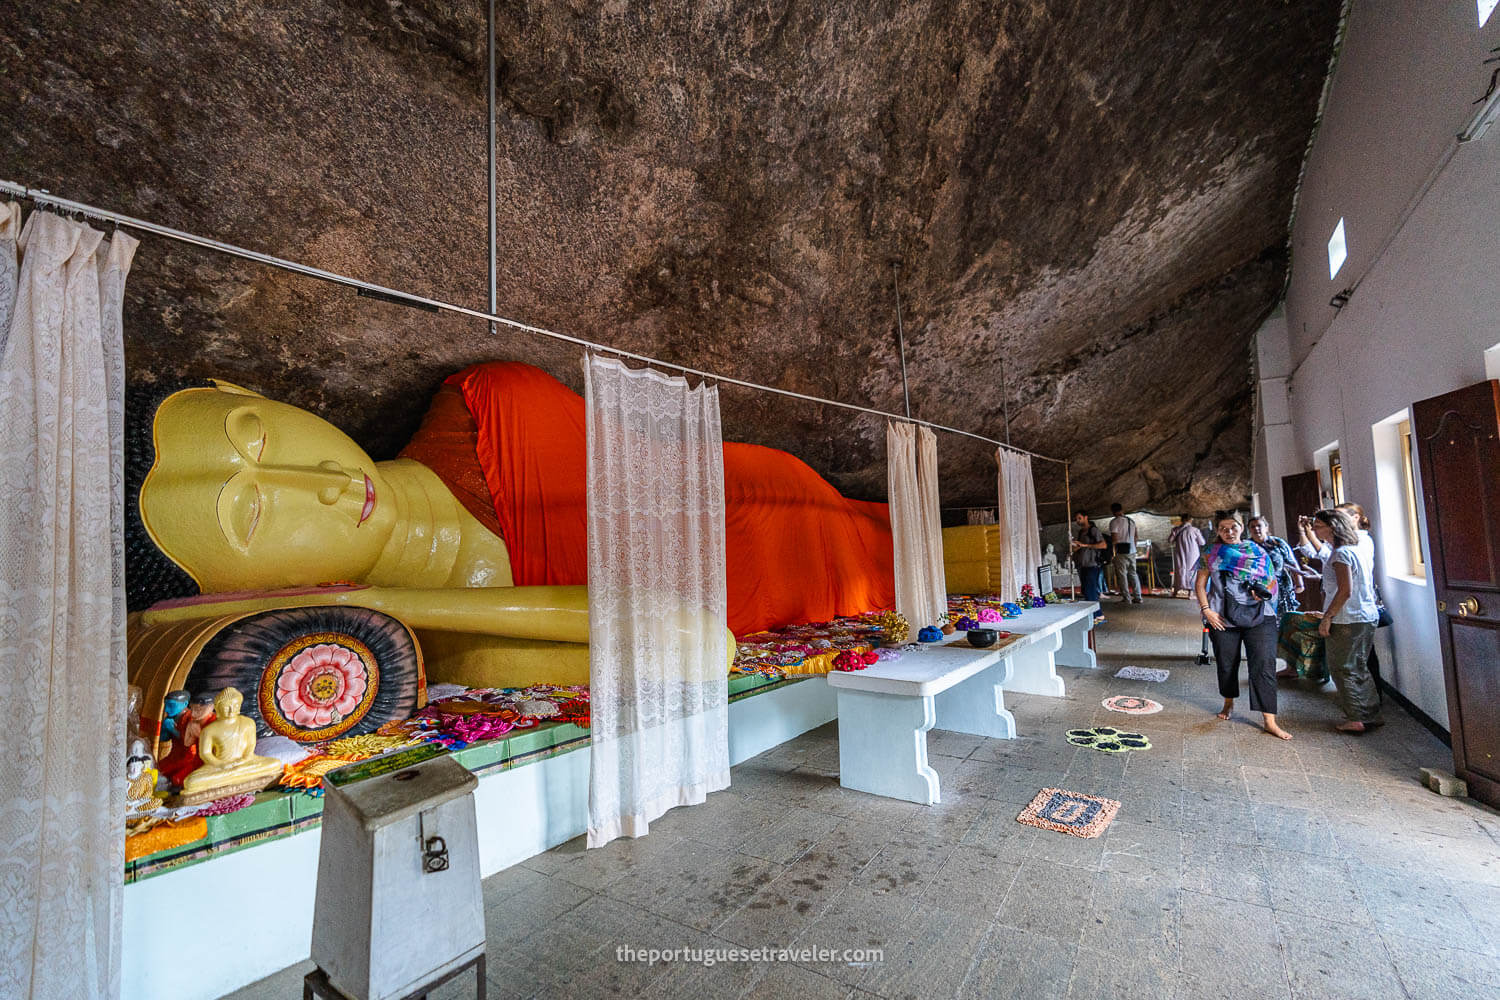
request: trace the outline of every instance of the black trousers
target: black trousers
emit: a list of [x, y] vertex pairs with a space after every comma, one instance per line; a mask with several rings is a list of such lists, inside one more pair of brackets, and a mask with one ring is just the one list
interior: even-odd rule
[[1250, 694], [1250, 706], [1253, 711], [1277, 713], [1277, 686], [1275, 671], [1278, 631], [1276, 618], [1268, 618], [1259, 625], [1248, 628], [1228, 627], [1222, 630], [1210, 629], [1209, 634], [1213, 647], [1218, 672], [1220, 695], [1226, 699], [1240, 697], [1239, 671], [1242, 645], [1247, 659]]

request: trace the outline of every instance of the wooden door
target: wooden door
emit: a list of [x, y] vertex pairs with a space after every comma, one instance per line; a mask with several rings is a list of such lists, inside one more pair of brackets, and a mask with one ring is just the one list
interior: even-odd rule
[[1429, 571], [1436, 601], [1456, 772], [1467, 781], [1473, 797], [1500, 808], [1500, 382], [1489, 381], [1414, 404], [1411, 431], [1417, 449], [1430, 552]]
[[[1283, 477], [1282, 484], [1285, 516], [1288, 523], [1281, 526], [1283, 538], [1295, 547], [1299, 543], [1298, 516], [1310, 516], [1322, 508], [1320, 473], [1317, 469], [1306, 472]], [[1298, 600], [1303, 611], [1320, 611], [1324, 603], [1320, 580], [1314, 578], [1304, 579], [1304, 590]]]

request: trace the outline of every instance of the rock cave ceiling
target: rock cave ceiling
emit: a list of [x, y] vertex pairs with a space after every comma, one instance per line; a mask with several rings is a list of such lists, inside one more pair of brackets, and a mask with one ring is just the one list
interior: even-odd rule
[[[891, 261], [899, 261], [912, 413], [918, 417], [1003, 438], [1006, 414], [1016, 445], [1071, 460], [1075, 502], [1205, 513], [1249, 494], [1252, 335], [1282, 295], [1292, 201], [1336, 35], [1340, 2], [913, 0], [605, 3], [497, 2], [498, 303], [504, 316], [735, 377], [899, 412], [903, 403]], [[0, 119], [6, 123], [0, 178], [421, 295], [482, 309], [486, 305], [485, 10], [483, 0], [319, 0], [277, 5], [232, 0], [42, 0], [0, 12]], [[131, 386], [214, 375], [324, 414], [380, 459], [395, 455], [444, 376], [484, 358], [524, 359], [581, 388], [578, 349], [469, 320], [373, 301], [335, 287], [147, 235], [128, 281], [125, 323]], [[882, 420], [726, 386], [722, 393], [724, 435], [797, 453], [852, 497], [885, 496]], [[944, 506], [994, 504], [992, 447], [946, 433], [939, 438]], [[1035, 463], [1043, 520], [1061, 520], [1061, 468]]]

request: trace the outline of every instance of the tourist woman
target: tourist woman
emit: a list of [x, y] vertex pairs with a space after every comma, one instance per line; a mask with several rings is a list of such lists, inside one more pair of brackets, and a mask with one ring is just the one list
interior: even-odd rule
[[1235, 700], [1240, 694], [1239, 669], [1242, 647], [1248, 662], [1251, 710], [1262, 712], [1266, 731], [1284, 740], [1293, 738], [1276, 721], [1275, 655], [1277, 638], [1276, 607], [1277, 574], [1265, 550], [1243, 538], [1243, 527], [1235, 514], [1229, 513], [1217, 519], [1216, 541], [1203, 552], [1195, 580], [1194, 589], [1213, 644], [1223, 707], [1217, 717], [1227, 720], [1231, 717]]
[[1173, 551], [1173, 576], [1171, 596], [1175, 598], [1180, 589], [1186, 594], [1191, 592], [1201, 549], [1205, 542], [1203, 535], [1187, 514], [1183, 514], [1178, 525], [1171, 530], [1168, 539]]
[[1271, 534], [1269, 519], [1262, 515], [1255, 515], [1248, 523], [1246, 528], [1249, 539], [1266, 551], [1276, 572], [1278, 584], [1276, 610], [1278, 621], [1286, 614], [1295, 613], [1301, 608], [1297, 595], [1303, 591], [1302, 577], [1296, 556], [1288, 542]]
[[[1354, 523], [1358, 540], [1358, 546], [1373, 566], [1375, 556], [1375, 548], [1371, 530], [1372, 525], [1361, 504], [1354, 502], [1339, 503], [1335, 508], [1348, 514]], [[1301, 517], [1299, 521], [1299, 531], [1301, 543], [1297, 548], [1305, 556], [1322, 560], [1327, 558], [1331, 551], [1330, 546], [1318, 538], [1313, 529], [1313, 517]]]
[[1325, 601], [1318, 630], [1324, 638], [1326, 663], [1339, 692], [1340, 705], [1347, 719], [1336, 728], [1342, 732], [1361, 733], [1381, 723], [1378, 694], [1368, 666], [1378, 614], [1373, 585], [1373, 561], [1361, 543], [1356, 521], [1350, 513], [1337, 507], [1317, 511], [1312, 520], [1312, 534], [1329, 552], [1323, 563], [1323, 590]]

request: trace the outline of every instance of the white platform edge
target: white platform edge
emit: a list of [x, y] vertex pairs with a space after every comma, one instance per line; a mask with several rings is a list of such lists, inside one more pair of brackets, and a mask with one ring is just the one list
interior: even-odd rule
[[[123, 1000], [212, 1000], [303, 960], [309, 956], [321, 826], [310, 830], [132, 883], [124, 888], [122, 994]], [[475, 797], [480, 843], [480, 873], [484, 878], [586, 832], [588, 816], [589, 753], [578, 750], [481, 777]], [[734, 765], [836, 718], [836, 698], [823, 677], [813, 677], [730, 703], [730, 759]]]

